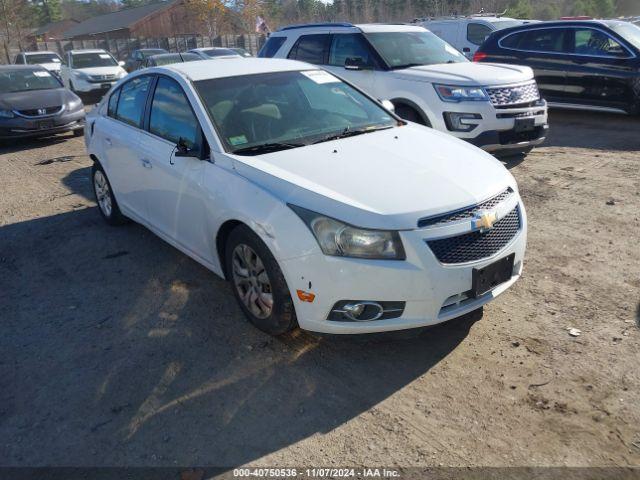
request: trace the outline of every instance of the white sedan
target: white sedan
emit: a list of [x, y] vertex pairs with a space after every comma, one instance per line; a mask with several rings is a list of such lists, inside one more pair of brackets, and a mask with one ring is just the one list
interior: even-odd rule
[[199, 61], [137, 71], [119, 82], [87, 118], [85, 143], [94, 162], [93, 183], [100, 212], [106, 221], [116, 225], [132, 218], [231, 283], [242, 310], [254, 325], [274, 335], [296, 327], [324, 333], [366, 333], [411, 328], [439, 323], [475, 310], [509, 288], [521, 275], [526, 241], [526, 214], [514, 179], [499, 161], [475, 147], [443, 133], [401, 120], [381, 103], [329, 73], [302, 62], [268, 59], [229, 59], [211, 70], [211, 62]]

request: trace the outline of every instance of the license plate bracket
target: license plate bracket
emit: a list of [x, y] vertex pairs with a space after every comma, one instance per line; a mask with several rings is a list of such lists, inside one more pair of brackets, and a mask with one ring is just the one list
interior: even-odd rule
[[515, 252], [482, 268], [474, 268], [472, 272], [472, 287], [471, 294], [475, 298], [484, 294], [496, 287], [496, 286], [509, 280], [512, 275], [515, 256]]
[[110, 89], [112, 85], [110, 84], [112, 83], [104, 83], [100, 86], [105, 89]]
[[535, 118], [516, 118], [515, 120], [514, 131], [518, 133], [533, 131], [535, 128]]
[[54, 123], [53, 120], [44, 120], [46, 121], [41, 121], [37, 122], [37, 128], [41, 130], [50, 129], [54, 127]]

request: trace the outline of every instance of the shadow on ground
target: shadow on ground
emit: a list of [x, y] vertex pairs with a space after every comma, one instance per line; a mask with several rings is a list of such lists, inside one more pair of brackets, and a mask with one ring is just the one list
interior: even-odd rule
[[640, 149], [640, 116], [634, 116], [596, 112], [563, 110], [559, 109], [551, 109], [549, 117], [550, 132], [543, 147], [568, 147], [625, 151], [636, 151]]
[[[278, 340], [260, 333], [245, 321], [227, 284], [135, 223], [121, 228], [106, 227], [95, 208], [0, 227], [0, 318], [4, 319], [0, 347], [0, 435], [4, 442], [0, 465], [190, 465], [241, 465], [310, 437], [337, 428], [378, 404], [426, 373], [462, 341], [481, 314], [465, 317], [430, 329], [395, 335], [351, 338], [314, 336], [299, 331]], [[84, 168], [64, 179], [72, 183], [86, 175]]]

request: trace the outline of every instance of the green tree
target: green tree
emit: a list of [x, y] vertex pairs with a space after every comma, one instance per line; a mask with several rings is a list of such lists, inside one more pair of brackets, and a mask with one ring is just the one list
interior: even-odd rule
[[507, 10], [506, 15], [510, 17], [516, 18], [527, 19], [533, 18], [533, 8], [529, 0], [518, 0], [511, 4]]

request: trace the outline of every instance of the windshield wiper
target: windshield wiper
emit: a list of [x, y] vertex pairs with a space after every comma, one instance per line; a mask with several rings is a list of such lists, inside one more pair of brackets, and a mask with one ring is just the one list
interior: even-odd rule
[[232, 151], [233, 154], [248, 155], [255, 155], [289, 149], [301, 147], [308, 145], [304, 143], [274, 142], [237, 149]]
[[395, 125], [387, 125], [376, 127], [370, 126], [352, 130], [350, 127], [346, 127], [342, 132], [335, 134], [331, 134], [311, 143], [316, 144], [333, 140], [349, 137], [372, 132], [389, 129]]

